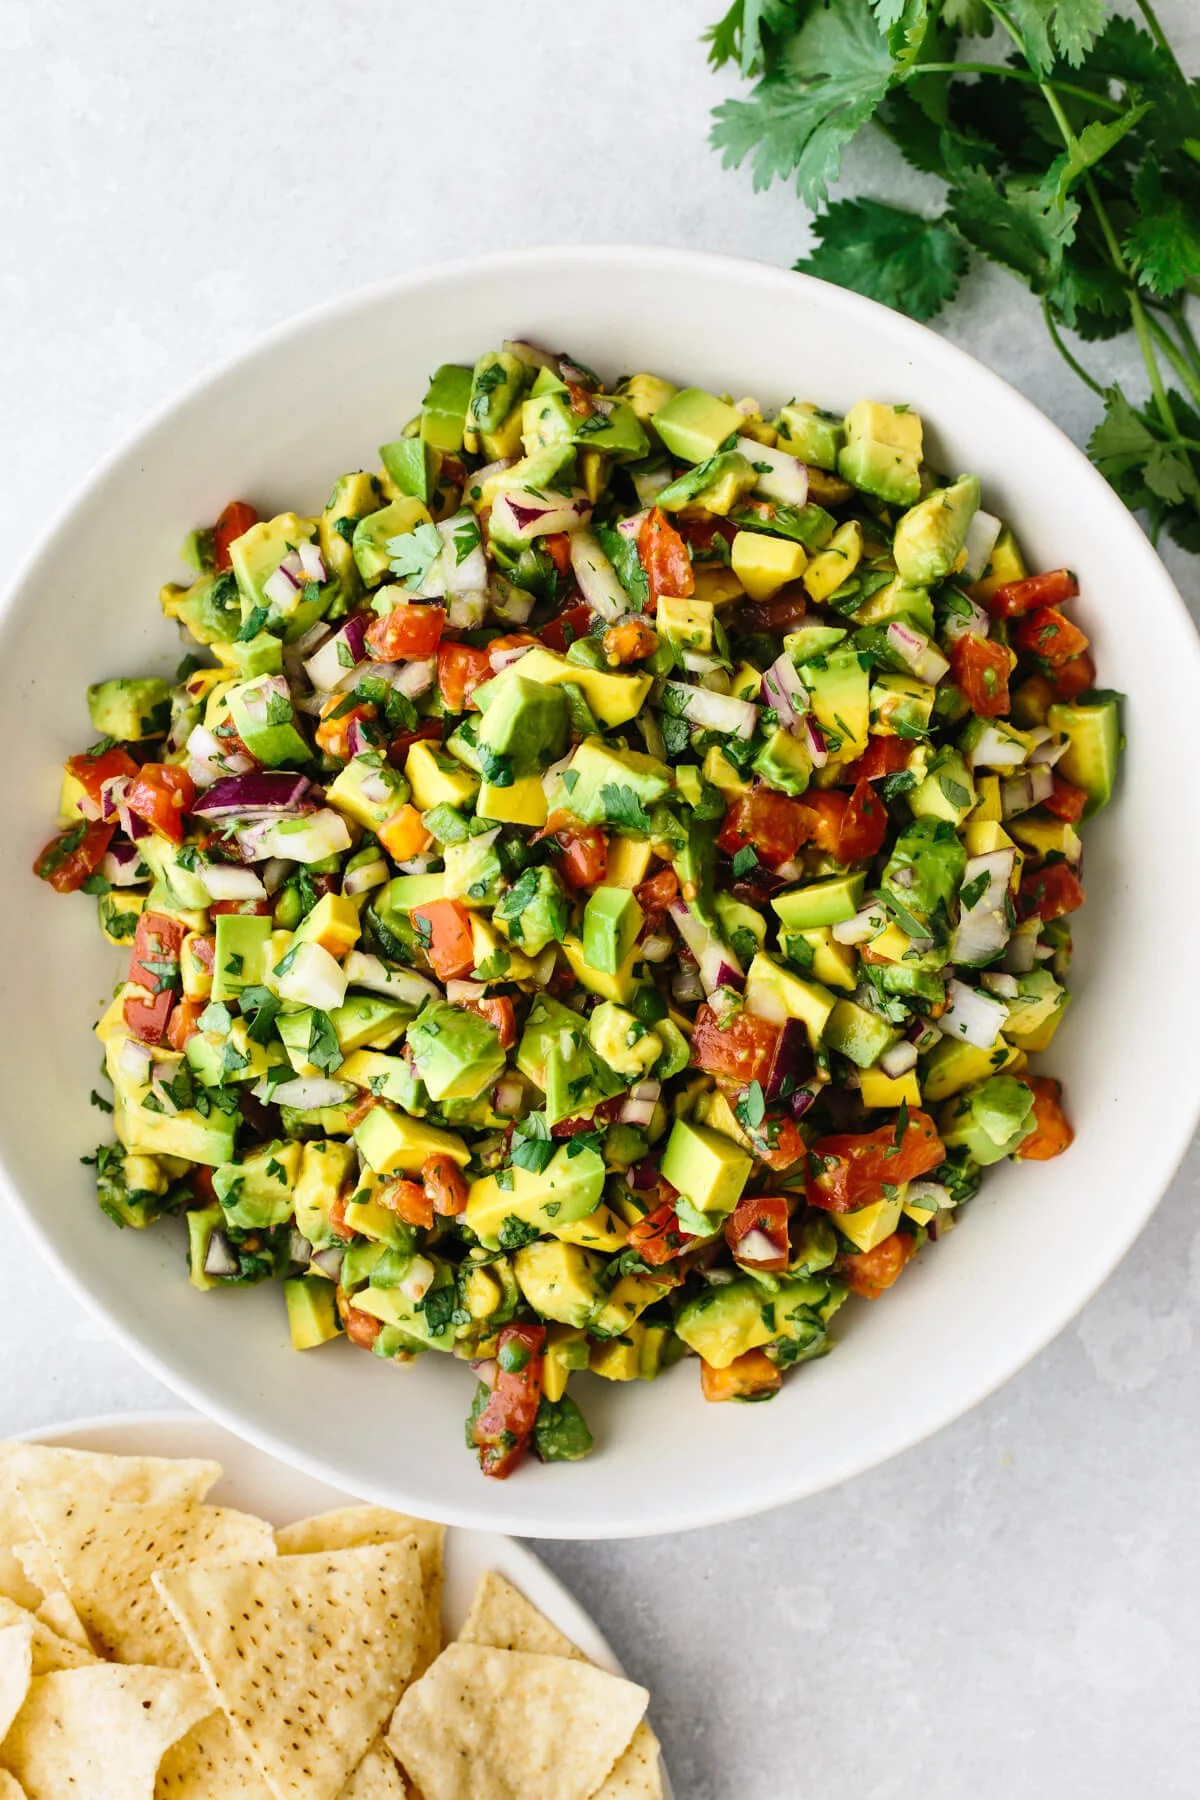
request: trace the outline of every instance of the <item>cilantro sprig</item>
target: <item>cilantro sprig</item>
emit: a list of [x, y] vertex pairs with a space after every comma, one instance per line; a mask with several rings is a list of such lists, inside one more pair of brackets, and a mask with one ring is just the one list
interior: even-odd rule
[[[1185, 309], [1200, 289], [1200, 83], [1185, 74], [1149, 0], [1136, 0], [1144, 23], [1109, 15], [1108, 0], [776, 0], [736, 0], [707, 36], [713, 67], [734, 63], [753, 88], [715, 107], [712, 140], [728, 168], [750, 163], [755, 188], [788, 179], [815, 214], [816, 247], [794, 266], [929, 321], [951, 302], [974, 256], [997, 263], [1031, 288], [1056, 348], [1104, 406], [1088, 446], [1093, 460], [1128, 506], [1147, 513], [1155, 540], [1164, 528], [1184, 547], [1200, 551], [1200, 347]], [[847, 145], [869, 125], [885, 134], [905, 162], [945, 183], [941, 207], [921, 213], [874, 198], [827, 199]], [[1086, 344], [1132, 332], [1145, 365], [1147, 393], [1135, 398], [1085, 367]]]

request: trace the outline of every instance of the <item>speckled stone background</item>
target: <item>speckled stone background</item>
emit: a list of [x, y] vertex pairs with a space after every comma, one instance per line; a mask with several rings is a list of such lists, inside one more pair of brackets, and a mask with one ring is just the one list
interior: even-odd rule
[[[288, 315], [389, 273], [486, 248], [563, 240], [669, 242], [790, 263], [805, 243], [801, 210], [784, 190], [757, 196], [705, 149], [707, 107], [722, 94], [696, 39], [720, 0], [366, 2], [362, 0], [0, 0], [0, 525], [9, 563], [95, 459], [183, 383]], [[1049, 1350], [992, 1400], [924, 1446], [836, 1492], [745, 1525], [631, 1544], [544, 1545], [542, 1553], [592, 1611], [635, 1675], [649, 1683], [680, 1800], [833, 1800], [1193, 1797], [1200, 1788], [1200, 1492], [1198, 1158], [1194, 1151], [1150, 1227], [1105, 1289]], [[0, 1269], [0, 1432], [98, 1411], [169, 1408], [173, 1398], [80, 1311], [20, 1235], [9, 1232]], [[1058, 360], [1024, 294], [1003, 276], [972, 277], [948, 330], [1082, 438], [1094, 403]], [[1189, 67], [1200, 68], [1200, 14], [1193, 0], [1162, 0], [1160, 9]], [[882, 150], [871, 144], [848, 159], [847, 180], [881, 193]], [[1137, 383], [1134, 352], [1104, 346], [1089, 359]], [[1176, 557], [1174, 572], [1193, 604], [1200, 598], [1200, 565]]]

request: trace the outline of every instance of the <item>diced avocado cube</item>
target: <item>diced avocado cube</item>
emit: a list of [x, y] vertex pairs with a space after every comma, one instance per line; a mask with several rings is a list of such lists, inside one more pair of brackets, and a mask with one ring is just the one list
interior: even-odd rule
[[322, 556], [327, 568], [336, 576], [342, 600], [347, 607], [353, 604], [363, 589], [352, 551], [353, 528], [359, 519], [378, 510], [383, 497], [376, 477], [361, 470], [337, 478], [318, 523], [318, 535]]
[[676, 1333], [684, 1343], [714, 1368], [725, 1368], [747, 1351], [784, 1338], [800, 1350], [799, 1356], [793, 1351], [788, 1360], [804, 1360], [826, 1348], [825, 1327], [847, 1293], [843, 1281], [822, 1277], [782, 1280], [772, 1296], [752, 1277], [743, 1276], [723, 1285], [705, 1288], [681, 1308], [676, 1320]]
[[156, 678], [116, 678], [91, 685], [86, 694], [91, 725], [98, 733], [128, 742], [139, 742], [164, 735], [170, 723], [170, 688], [166, 681]]
[[661, 376], [647, 372], [637, 372], [621, 383], [618, 392], [643, 424], [650, 424], [654, 415], [665, 407], [678, 391], [675, 385]]
[[1071, 703], [1055, 703], [1047, 711], [1047, 722], [1051, 730], [1067, 735], [1068, 747], [1057, 766], [1060, 773], [1088, 794], [1085, 816], [1089, 816], [1110, 800], [1116, 781], [1121, 745], [1119, 706], [1120, 696], [1105, 692], [1082, 698]]
[[[469, 1152], [462, 1137], [386, 1107], [378, 1106], [372, 1108], [354, 1129], [354, 1140], [366, 1163], [380, 1175], [418, 1173], [427, 1159], [435, 1155], [447, 1156], [462, 1168], [469, 1162]], [[354, 1059], [349, 1059], [340, 1072], [349, 1080], [355, 1079], [354, 1074], [345, 1074]]]
[[[897, 836], [881, 877], [880, 888], [901, 925], [913, 935], [932, 936], [938, 942], [944, 941], [948, 928], [949, 911], [960, 886], [966, 863], [966, 851], [952, 824], [942, 819], [925, 818], [915, 820]], [[914, 921], [918, 929], [905, 923], [906, 916]]]
[[229, 711], [237, 731], [250, 754], [269, 767], [297, 766], [309, 760], [312, 753], [299, 728], [286, 677], [280, 675], [262, 675], [232, 687], [228, 694]]
[[980, 505], [980, 483], [975, 475], [963, 475], [952, 485], [934, 490], [905, 513], [897, 525], [893, 543], [893, 556], [902, 581], [918, 587], [933, 585], [953, 572], [962, 556], [969, 527]]
[[485, 780], [480, 786], [476, 802], [476, 813], [479, 818], [497, 822], [513, 824], [537, 830], [545, 825], [548, 815], [548, 806], [541, 778], [536, 773], [517, 777], [507, 785], [500, 786]]
[[977, 793], [973, 774], [958, 751], [948, 747], [937, 752], [929, 766], [927, 776], [906, 796], [913, 816], [945, 819], [958, 827], [976, 805]]
[[489, 835], [470, 837], [462, 842], [444, 847], [445, 894], [448, 898], [461, 900], [470, 907], [492, 906], [501, 895], [507, 878], [495, 843], [490, 842]]
[[315, 1140], [303, 1144], [293, 1198], [295, 1226], [315, 1249], [326, 1248], [340, 1241], [331, 1224], [331, 1209], [355, 1173], [354, 1152], [349, 1145], [328, 1140]]
[[633, 893], [626, 889], [603, 885], [593, 890], [586, 904], [583, 926], [583, 951], [585, 959], [591, 968], [603, 974], [615, 975], [636, 941], [644, 919], [643, 911]]
[[910, 738], [923, 735], [929, 732], [936, 692], [935, 688], [910, 675], [897, 673], [881, 673], [870, 686], [870, 728], [878, 735], [893, 735]]
[[895, 1231], [899, 1223], [903, 1204], [902, 1198], [889, 1199], [884, 1198], [849, 1212], [833, 1215], [833, 1222], [841, 1234], [851, 1242], [857, 1252], [862, 1253], [874, 1248]]
[[430, 516], [425, 504], [414, 497], [404, 496], [359, 519], [354, 529], [352, 541], [352, 553], [360, 578], [368, 588], [375, 587], [390, 570], [392, 555], [389, 545], [393, 539], [413, 532], [430, 523]]
[[270, 1228], [287, 1222], [294, 1214], [293, 1192], [298, 1178], [302, 1145], [297, 1142], [277, 1142], [239, 1161], [232, 1161], [218, 1166], [213, 1178], [214, 1191], [230, 1225], [249, 1230]]
[[738, 435], [745, 423], [744, 416], [734, 407], [699, 388], [689, 387], [676, 392], [666, 404], [653, 414], [653, 425], [666, 448], [682, 462], [700, 463], [715, 455], [727, 438]]
[[272, 927], [269, 917], [227, 913], [216, 916], [212, 996], [216, 1002], [237, 998], [245, 988], [264, 985], [267, 968], [268, 950]]
[[935, 619], [932, 601], [926, 588], [910, 586], [897, 578], [880, 588], [854, 610], [854, 618], [862, 625], [885, 623], [895, 619], [906, 620], [930, 637], [935, 636]]
[[822, 410], [811, 403], [798, 403], [794, 401], [782, 408], [773, 422], [780, 442], [807, 464], [832, 471], [836, 470], [838, 456], [844, 441], [844, 424], [840, 416]]
[[860, 1072], [860, 1092], [864, 1106], [873, 1109], [898, 1109], [902, 1104], [912, 1108], [920, 1107], [921, 1091], [916, 1071], [911, 1069], [900, 1077], [889, 1077], [881, 1069], [867, 1068]]
[[816, 661], [807, 662], [800, 667], [799, 674], [809, 692], [812, 710], [825, 738], [828, 751], [845, 762], [865, 752], [870, 726], [870, 678], [855, 649], [838, 648]]
[[420, 431], [423, 440], [441, 452], [456, 455], [462, 451], [467, 412], [471, 399], [475, 371], [462, 366], [447, 364], [439, 367], [433, 377], [423, 402]]
[[781, 727], [776, 727], [768, 736], [755, 755], [752, 765], [753, 771], [769, 786], [789, 795], [801, 795], [808, 787], [812, 771], [812, 760], [804, 741]]
[[529, 367], [508, 351], [488, 351], [476, 361], [472, 375], [470, 397], [466, 420], [467, 432], [482, 435], [497, 433], [519, 403], [529, 379]]
[[[842, 922], [854, 917], [861, 906], [866, 877], [864, 871], [811, 883], [776, 896], [771, 903], [783, 926], [790, 931], [808, 931]], [[880, 924], [881, 930], [885, 922], [881, 909]]]
[[[568, 744], [567, 704], [561, 687], [549, 687], [522, 674], [520, 663], [507, 668], [477, 689], [474, 697], [483, 714], [477, 730], [484, 778], [499, 786], [511, 785], [513, 778], [537, 773], [562, 756]], [[503, 772], [496, 767], [497, 760], [504, 764]]]
[[[408, 437], [404, 436], [380, 447], [380, 459], [384, 469], [398, 494], [417, 499], [428, 505], [433, 497], [436, 486], [439, 458], [436, 449], [419, 434]], [[358, 516], [375, 508], [364, 506]]]
[[543, 1233], [594, 1213], [603, 1195], [605, 1171], [602, 1157], [589, 1146], [576, 1146], [573, 1155], [569, 1141], [556, 1151], [550, 1162], [539, 1172], [514, 1165], [496, 1175], [488, 1175], [471, 1183], [464, 1222], [488, 1248], [501, 1248], [505, 1222], [510, 1217]]
[[342, 1004], [328, 1013], [341, 1051], [345, 1057], [364, 1049], [385, 1050], [399, 1038], [414, 1015], [414, 1005], [381, 994], [360, 992], [348, 994]]
[[603, 1298], [599, 1277], [605, 1265], [601, 1258], [575, 1245], [550, 1240], [534, 1242], [518, 1250], [514, 1258], [515, 1275], [525, 1300], [541, 1317], [578, 1328], [585, 1325]]
[[850, 999], [841, 998], [835, 1004], [826, 1022], [824, 1036], [826, 1044], [861, 1068], [871, 1067], [887, 1049], [896, 1042], [900, 1034], [899, 1029]]
[[525, 870], [498, 902], [493, 913], [493, 920], [511, 942], [535, 958], [550, 944], [561, 942], [567, 931], [570, 917], [569, 903], [557, 876], [544, 864]]
[[676, 647], [709, 653], [712, 649], [715, 608], [711, 601], [697, 600], [694, 596], [682, 597], [663, 595], [659, 600], [655, 620], [655, 629], [669, 636]]
[[309, 1349], [332, 1340], [342, 1333], [337, 1310], [335, 1285], [329, 1280], [315, 1276], [301, 1276], [284, 1281], [284, 1292], [292, 1347], [297, 1350]]
[[[449, 1351], [454, 1347], [455, 1326], [451, 1316], [442, 1314], [441, 1305], [431, 1310], [427, 1305], [432, 1295], [445, 1293], [453, 1284], [452, 1274], [443, 1264], [436, 1267], [435, 1279], [423, 1298], [417, 1301], [409, 1300], [401, 1288], [370, 1285], [355, 1295], [354, 1305], [397, 1330], [403, 1348]], [[433, 1266], [423, 1257], [413, 1261], [427, 1271]], [[446, 1321], [431, 1329], [430, 1319], [444, 1317]]]
[[1015, 1053], [1002, 1044], [990, 1050], [980, 1049], [961, 1040], [944, 1037], [920, 1058], [919, 1076], [922, 1093], [927, 1101], [934, 1102], [946, 1099], [986, 1079], [1010, 1062]]
[[760, 532], [740, 530], [734, 538], [731, 548], [731, 564], [749, 596], [756, 601], [772, 598], [784, 585], [801, 578], [808, 561], [807, 551], [799, 543]]
[[220, 1285], [219, 1279], [206, 1273], [205, 1266], [213, 1233], [223, 1227], [224, 1214], [219, 1204], [205, 1208], [189, 1211], [187, 1215], [189, 1258], [189, 1284], [201, 1291], [209, 1291]]
[[838, 473], [860, 490], [894, 505], [911, 506], [920, 498], [919, 460], [893, 447], [866, 439], [859, 439], [844, 446], [838, 456]]
[[139, 917], [145, 905], [146, 896], [123, 889], [115, 889], [110, 893], [98, 896], [98, 911], [101, 930], [108, 941], [119, 945], [131, 942], [136, 932]]
[[1009, 1075], [994, 1075], [976, 1086], [967, 1088], [946, 1104], [938, 1118], [939, 1133], [947, 1149], [965, 1148], [973, 1159], [983, 1167], [998, 1162], [1015, 1150], [1034, 1127], [1033, 1111], [1034, 1097], [1029, 1085]]
[[621, 1277], [597, 1306], [588, 1327], [590, 1333], [609, 1337], [627, 1333], [644, 1312], [670, 1291], [672, 1282], [652, 1275], [629, 1274]]
[[845, 415], [844, 426], [848, 443], [869, 441], [895, 449], [919, 462], [923, 455], [923, 429], [921, 417], [907, 405], [896, 407], [880, 402], [860, 401]]
[[475, 1013], [441, 1002], [428, 1002], [409, 1027], [407, 1042], [417, 1073], [433, 1100], [473, 1100], [498, 1079], [505, 1066], [505, 1055], [494, 1027]]
[[811, 558], [804, 570], [801, 578], [810, 598], [822, 605], [855, 573], [863, 553], [863, 537], [861, 525], [853, 519], [838, 527], [822, 550]]
[[562, 950], [576, 977], [582, 985], [602, 998], [624, 1005], [628, 1004], [637, 985], [635, 966], [639, 957], [638, 946], [634, 945], [624, 960], [612, 974], [605, 974], [595, 969], [587, 960], [581, 939], [569, 933], [562, 941]]
[[563, 773], [555, 802], [584, 823], [603, 824], [636, 831], [646, 831], [639, 818], [669, 791], [673, 777], [669, 766], [655, 757], [611, 746], [599, 738], [588, 738], [576, 748], [569, 766]]
[[[819, 983], [802, 979], [760, 951], [754, 958], [747, 975], [746, 991], [748, 1006], [762, 1016], [777, 1017], [780, 1006], [788, 1017], [800, 1019], [805, 1025], [812, 1047], [817, 1048], [835, 1002], [835, 996]], [[756, 1005], [756, 997], [761, 993], [764, 1004]]]
[[405, 775], [410, 785], [413, 803], [424, 812], [441, 806], [464, 807], [472, 803], [479, 787], [479, 777], [455, 759], [442, 754], [438, 748], [423, 740], [412, 744], [405, 761]]
[[660, 1165], [662, 1175], [701, 1212], [724, 1216], [732, 1211], [740, 1198], [753, 1166], [753, 1159], [738, 1146], [716, 1132], [678, 1118], [673, 1125]]
[[[634, 1013], [613, 1001], [603, 1001], [591, 1014], [588, 1023], [589, 1040], [600, 1062], [630, 1083], [650, 1074], [663, 1052], [663, 1039], [656, 1029], [638, 1019]], [[611, 1132], [605, 1146], [610, 1162], [618, 1160]], [[635, 1154], [627, 1160], [637, 1160]]]
[[554, 444], [569, 443], [583, 450], [603, 451], [623, 462], [638, 461], [646, 455], [650, 447], [648, 438], [634, 410], [624, 399], [607, 397], [586, 416], [576, 413], [567, 398], [559, 392], [539, 395], [535, 392], [522, 406], [522, 440], [528, 453]]
[[537, 647], [527, 652], [518, 665], [522, 674], [529, 681], [557, 685], [569, 682], [581, 687], [591, 711], [604, 729], [615, 729], [636, 717], [652, 687], [653, 676], [647, 673], [627, 674], [587, 667], [545, 648]]
[[727, 516], [754, 487], [758, 478], [753, 464], [739, 449], [720, 451], [687, 471], [657, 493], [655, 502], [664, 512], [678, 511], [686, 507], [699, 507], [712, 514]]

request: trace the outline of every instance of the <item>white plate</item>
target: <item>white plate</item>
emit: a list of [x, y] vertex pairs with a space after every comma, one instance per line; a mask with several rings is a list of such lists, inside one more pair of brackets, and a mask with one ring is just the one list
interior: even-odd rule
[[[219, 1462], [225, 1472], [207, 1499], [254, 1513], [276, 1527], [354, 1502], [358, 1497], [286, 1465], [210, 1420], [180, 1413], [97, 1417], [21, 1434], [24, 1441], [114, 1454], [207, 1459]], [[491, 1569], [506, 1577], [597, 1666], [619, 1676], [625, 1673], [609, 1644], [566, 1588], [528, 1550], [504, 1535], [472, 1529], [449, 1529], [446, 1535], [443, 1625], [446, 1642], [455, 1636], [467, 1613], [479, 1577]], [[665, 1800], [672, 1800], [665, 1766], [663, 1774]]]
[[[855, 295], [789, 273], [734, 261], [651, 249], [566, 249], [505, 254], [406, 278], [332, 306], [270, 338], [166, 411], [94, 477], [10, 591], [0, 622], [0, 840], [8, 859], [0, 893], [0, 1008], [10, 1045], [0, 1086], [0, 1157], [5, 1188], [60, 1270], [135, 1352], [192, 1404], [310, 1474], [422, 1515], [526, 1535], [604, 1537], [687, 1528], [758, 1511], [851, 1477], [945, 1424], [1003, 1382], [1062, 1328], [1111, 1270], [1149, 1216], [1189, 1140], [1200, 1090], [1195, 998], [1200, 991], [1200, 850], [1190, 729], [1200, 688], [1200, 649], [1181, 602], [1143, 533], [1083, 455], [1025, 399], [936, 334]], [[101, 676], [173, 670], [181, 648], [154, 600], [187, 530], [238, 494], [269, 509], [320, 507], [336, 472], [363, 466], [415, 410], [432, 368], [519, 334], [568, 348], [609, 375], [640, 367], [777, 404], [795, 393], [838, 406], [865, 396], [912, 403], [924, 417], [935, 464], [979, 473], [987, 507], [1011, 519], [1035, 569], [1071, 563], [1083, 582], [1076, 614], [1094, 642], [1101, 680], [1126, 691], [1129, 751], [1118, 797], [1089, 827], [1072, 1007], [1045, 1063], [1063, 1078], [1078, 1140], [1060, 1161], [994, 1169], [959, 1230], [919, 1257], [885, 1299], [842, 1309], [833, 1356], [793, 1373], [770, 1406], [706, 1405], [693, 1361], [652, 1384], [573, 1383], [598, 1443], [579, 1465], [523, 1468], [506, 1483], [484, 1481], [462, 1442], [472, 1380], [463, 1365], [429, 1354], [402, 1372], [342, 1344], [293, 1354], [277, 1289], [200, 1294], [187, 1287], [177, 1232], [116, 1230], [100, 1213], [79, 1157], [107, 1133], [87, 1101], [100, 1059], [88, 1027], [119, 968], [86, 902], [58, 897], [25, 873], [55, 814], [61, 759], [90, 741], [83, 690]]]

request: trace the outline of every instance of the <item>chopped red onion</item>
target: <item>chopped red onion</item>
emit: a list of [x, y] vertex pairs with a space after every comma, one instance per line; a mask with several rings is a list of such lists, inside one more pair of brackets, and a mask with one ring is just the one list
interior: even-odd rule
[[639, 512], [621, 519], [616, 523], [619, 534], [636, 542], [647, 517], [649, 513], [649, 507]]
[[630, 614], [632, 604], [613, 567], [593, 532], [584, 529], [574, 533], [570, 540], [571, 566], [582, 596], [604, 620], [611, 622]]
[[515, 489], [498, 494], [492, 510], [492, 521], [499, 526], [505, 538], [524, 544], [533, 542], [541, 536], [576, 530], [591, 517], [591, 505], [583, 493], [568, 494], [547, 489], [537, 496], [527, 490]]
[[814, 768], [823, 768], [828, 763], [828, 750], [826, 740], [822, 729], [811, 714], [806, 714], [802, 721], [802, 737]]
[[307, 777], [295, 772], [276, 770], [261, 770], [251, 773], [226, 776], [211, 786], [206, 794], [191, 810], [198, 816], [213, 819], [229, 817], [252, 817], [301, 812], [311, 784]]
[[522, 1082], [514, 1076], [506, 1076], [497, 1082], [492, 1094], [492, 1106], [497, 1113], [506, 1118], [512, 1118], [518, 1116], [524, 1104], [525, 1090]]
[[1045, 763], [1030, 768], [1018, 776], [1001, 782], [1001, 801], [1002, 815], [1006, 820], [1019, 815], [1042, 803], [1053, 792], [1054, 778], [1051, 767]]
[[619, 1123], [640, 1127], [649, 1127], [653, 1119], [655, 1107], [658, 1103], [662, 1085], [656, 1080], [643, 1080], [634, 1086], [624, 1101], [618, 1114]]
[[781, 1030], [764, 1090], [765, 1099], [772, 1103], [813, 1075], [814, 1059], [807, 1028], [801, 1020], [788, 1016], [781, 1023]]
[[809, 483], [809, 469], [798, 457], [774, 446], [766, 445], [743, 435], [736, 440], [736, 447], [757, 470], [755, 492], [769, 499], [796, 507], [803, 507], [808, 499]]
[[296, 576], [281, 563], [263, 584], [262, 592], [265, 599], [282, 609], [293, 609], [300, 590], [300, 583]]
[[699, 728], [727, 732], [741, 739], [750, 739], [756, 729], [760, 708], [753, 703], [728, 695], [715, 694], [706, 689], [676, 682], [667, 682], [663, 693], [670, 698], [672, 710]]
[[765, 704], [775, 709], [781, 725], [794, 735], [801, 735], [803, 717], [809, 712], [811, 702], [809, 693], [795, 668], [790, 656], [785, 650], [762, 675], [761, 695]]
[[490, 1390], [494, 1388], [499, 1370], [498, 1360], [491, 1358], [471, 1361], [469, 1365], [472, 1371], [476, 1374], [478, 1381]]
[[[331, 809], [325, 808], [296, 817], [260, 820], [248, 829], [257, 834], [255, 855], [248, 860], [262, 860], [268, 857], [281, 857], [307, 864], [323, 860], [350, 848], [351, 841], [344, 817]], [[239, 842], [245, 834], [239, 832]]]
[[116, 1062], [122, 1073], [138, 1083], [148, 1082], [153, 1055], [151, 1047], [134, 1038], [126, 1038], [121, 1042], [116, 1055]]
[[498, 673], [525, 657], [534, 645], [527, 643], [518, 643], [489, 651], [489, 662], [494, 673]]
[[1007, 1020], [1007, 1009], [1002, 1002], [958, 980], [952, 980], [947, 985], [948, 1008], [935, 1022], [939, 1031], [946, 1037], [965, 1042], [984, 1050], [991, 1050]]
[[204, 1274], [215, 1279], [230, 1278], [240, 1274], [240, 1262], [225, 1233], [215, 1229], [211, 1234], [206, 1247], [203, 1265]]
[[353, 673], [366, 657], [366, 632], [371, 620], [366, 613], [356, 613], [347, 618], [304, 663], [304, 670], [313, 687], [321, 693], [331, 692], [339, 688], [348, 674]]
[[116, 839], [111, 845], [101, 864], [101, 872], [113, 887], [124, 888], [136, 885], [145, 875], [145, 869], [135, 844]]
[[340, 1281], [345, 1254], [345, 1246], [340, 1244], [325, 1247], [313, 1254], [311, 1261], [312, 1266], [334, 1282]]
[[705, 991], [711, 995], [720, 987], [731, 987], [740, 991], [745, 982], [745, 975], [737, 956], [724, 945], [712, 930], [680, 896], [669, 904], [669, 916], [698, 964], [700, 980]]
[[916, 679], [928, 685], [935, 686], [948, 671], [950, 666], [946, 658], [926, 634], [903, 620], [893, 620], [887, 625], [886, 636], [889, 645], [905, 664]]
[[314, 581], [320, 584], [328, 580], [328, 572], [319, 545], [310, 541], [304, 541], [296, 548], [302, 573], [309, 581]]
[[813, 1081], [799, 1088], [788, 1097], [785, 1103], [794, 1120], [800, 1120], [817, 1099], [824, 1084], [819, 1081]]
[[655, 1188], [659, 1181], [659, 1168], [657, 1160], [652, 1156], [647, 1156], [633, 1165], [627, 1173], [627, 1184], [639, 1192]]
[[990, 629], [990, 619], [985, 609], [978, 602], [955, 590], [955, 609], [950, 611], [945, 621], [944, 636], [952, 642], [968, 634], [986, 637]]
[[665, 459], [656, 464], [635, 465], [629, 469], [639, 506], [647, 509], [654, 504], [658, 494], [672, 482], [673, 476], [669, 461]]

